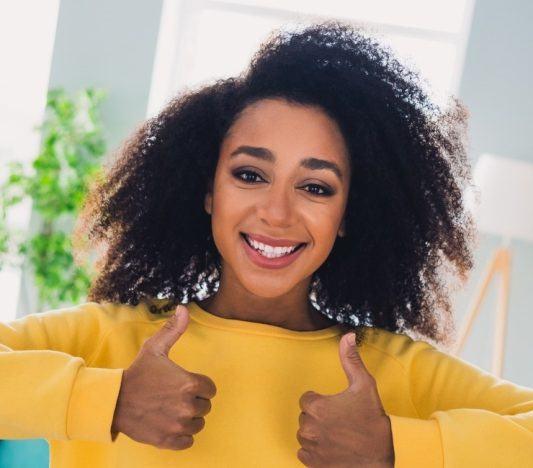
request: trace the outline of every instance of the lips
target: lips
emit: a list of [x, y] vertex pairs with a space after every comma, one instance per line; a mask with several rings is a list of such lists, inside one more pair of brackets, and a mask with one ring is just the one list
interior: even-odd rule
[[298, 245], [298, 246], [307, 244], [296, 241], [292, 240], [272, 238], [262, 235], [258, 234], [254, 234], [241, 232], [240, 234], [245, 236], [245, 238], [270, 246], [275, 247], [292, 247]]
[[251, 246], [243, 232], [240, 235], [246, 256], [257, 266], [262, 268], [273, 269], [284, 268], [296, 261], [296, 260], [301, 254], [307, 244], [305, 243], [300, 244], [298, 247], [289, 254], [284, 255], [277, 257], [266, 257], [252, 246]]
[[[241, 232], [240, 234], [248, 245], [255, 250], [257, 250], [250, 242], [247, 234]], [[299, 244], [285, 245], [285, 247], [291, 247], [295, 245], [297, 245], [297, 247], [291, 251], [292, 254], [307, 244], [305, 243], [301, 243]], [[274, 248], [274, 245], [270, 244], [266, 244], [262, 241], [263, 244], [273, 246]]]

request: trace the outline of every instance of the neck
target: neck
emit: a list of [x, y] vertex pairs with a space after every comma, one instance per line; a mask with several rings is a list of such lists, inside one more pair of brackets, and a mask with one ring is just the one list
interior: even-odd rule
[[338, 324], [337, 322], [322, 315], [310, 304], [305, 314], [295, 313], [295, 309], [287, 308], [284, 304], [268, 301], [269, 305], [264, 302], [258, 307], [249, 304], [244, 308], [238, 303], [233, 304], [219, 297], [218, 293], [202, 301], [198, 301], [198, 305], [204, 310], [212, 314], [223, 318], [268, 324], [295, 331], [311, 331], [324, 329]]
[[198, 301], [198, 305], [204, 310], [219, 317], [268, 324], [295, 331], [312, 331], [327, 328], [339, 323], [323, 315], [313, 307], [308, 298], [308, 291], [309, 281], [300, 285], [292, 291], [280, 297], [266, 298], [252, 294], [241, 286], [234, 284], [229, 285], [221, 278], [219, 290], [212, 296], [202, 301]]

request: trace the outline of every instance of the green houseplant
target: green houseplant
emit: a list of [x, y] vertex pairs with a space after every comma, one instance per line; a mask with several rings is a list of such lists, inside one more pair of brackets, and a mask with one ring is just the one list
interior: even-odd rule
[[[8, 163], [8, 173], [4, 183], [0, 187], [0, 268], [7, 264], [20, 266], [26, 259], [31, 266], [38, 291], [39, 309], [77, 302], [86, 297], [92, 272], [89, 265], [76, 265], [71, 250], [71, 233], [76, 216], [86, 194], [89, 183], [100, 171], [102, 158], [106, 150], [100, 118], [100, 106], [105, 96], [104, 90], [88, 88], [72, 95], [61, 89], [49, 90], [44, 121], [38, 129], [42, 132], [41, 149], [29, 168], [18, 162]], [[38, 220], [38, 231], [30, 236], [23, 232], [10, 229], [8, 221], [10, 208], [29, 198], [32, 203], [32, 208]]]

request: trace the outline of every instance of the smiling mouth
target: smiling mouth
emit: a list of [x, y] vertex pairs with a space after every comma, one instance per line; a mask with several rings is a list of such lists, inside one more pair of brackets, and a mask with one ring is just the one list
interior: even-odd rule
[[[241, 232], [240, 235], [251, 248], [265, 256], [269, 253], [267, 252], [266, 252], [252, 245], [249, 239], [246, 234]], [[306, 243], [300, 243], [302, 244], [298, 244], [296, 248], [295, 248], [291, 251], [275, 257], [276, 258], [284, 257], [292, 255], [306, 245]]]

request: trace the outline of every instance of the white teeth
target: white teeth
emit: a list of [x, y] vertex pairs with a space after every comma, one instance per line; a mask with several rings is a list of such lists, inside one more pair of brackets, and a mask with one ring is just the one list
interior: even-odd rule
[[283, 256], [288, 254], [292, 252], [296, 249], [297, 245], [289, 247], [275, 247], [263, 244], [254, 240], [250, 239], [250, 237], [246, 236], [247, 239], [252, 246], [259, 252], [264, 256], [270, 258], [275, 258]]

